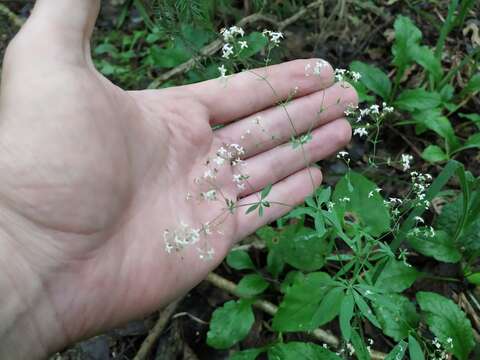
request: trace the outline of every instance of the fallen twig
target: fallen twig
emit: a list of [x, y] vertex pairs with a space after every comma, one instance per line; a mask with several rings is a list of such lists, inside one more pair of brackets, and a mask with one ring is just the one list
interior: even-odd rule
[[[228, 292], [236, 296], [240, 296], [239, 295], [236, 290], [237, 285], [221, 276], [214, 273], [210, 273], [206, 280], [215, 286]], [[323, 342], [337, 349], [340, 345], [340, 340], [335, 336], [331, 334], [324, 330], [318, 328], [312, 331], [312, 335], [318, 340]], [[265, 300], [256, 300], [253, 305], [257, 308], [272, 316], [274, 316], [278, 310], [277, 306], [270, 302]], [[383, 360], [386, 356], [386, 354], [376, 351], [372, 351], [371, 356], [373, 360]]]
[[166, 307], [160, 314], [156, 324], [152, 329], [149, 334], [145, 339], [135, 357], [134, 356], [134, 360], [142, 360], [146, 359], [156, 341], [164, 329], [170, 318], [173, 314], [179, 303], [182, 299], [179, 299]]
[[[212, 55], [219, 51], [223, 45], [223, 41], [221, 39], [217, 39], [200, 49], [200, 50], [198, 55], [193, 57], [187, 61], [160, 75], [149, 84], [148, 88], [153, 89], [158, 88], [162, 83], [171, 78], [192, 69], [199, 60]], [[264, 21], [271, 24], [280, 31], [297, 21], [309, 11], [322, 5], [324, 0], [318, 0], [300, 9], [297, 13], [286, 19], [280, 22], [271, 17], [258, 13], [247, 16], [239, 21], [236, 25], [241, 27], [258, 21]]]
[[25, 20], [17, 15], [9, 9], [6, 5], [2, 4], [0, 4], [0, 15], [3, 15], [7, 17], [11, 22], [13, 24], [18, 27], [20, 27], [24, 24]]

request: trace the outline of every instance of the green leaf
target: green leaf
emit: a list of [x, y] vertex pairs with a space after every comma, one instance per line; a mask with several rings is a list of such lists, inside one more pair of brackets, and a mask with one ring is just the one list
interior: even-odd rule
[[403, 359], [405, 353], [408, 347], [408, 345], [405, 341], [401, 341], [395, 346], [385, 358], [385, 360], [399, 360]]
[[255, 269], [255, 267], [249, 255], [246, 251], [240, 250], [232, 250], [228, 255], [226, 261], [229, 266], [234, 269], [239, 270], [251, 269]]
[[312, 343], [294, 342], [287, 343], [281, 343], [273, 345], [268, 351], [268, 360], [298, 360], [300, 359], [305, 360], [342, 360], [339, 356], [327, 349], [323, 348], [323, 347]]
[[463, 89], [460, 95], [462, 97], [469, 94], [475, 93], [479, 91], [480, 91], [480, 73], [477, 73], [471, 78], [467, 84]]
[[480, 148], [480, 132], [472, 135], [468, 138], [461, 148], [457, 149], [457, 152], [462, 151], [467, 149], [476, 148]]
[[256, 359], [261, 353], [265, 351], [266, 350], [259, 348], [261, 349], [249, 349], [237, 352], [230, 356], [228, 360], [256, 360]]
[[320, 269], [325, 264], [325, 258], [329, 251], [330, 247], [327, 238], [328, 233], [326, 233], [322, 236], [319, 236], [317, 232], [311, 228], [307, 228], [300, 224], [298, 225], [291, 225], [284, 228], [279, 233], [279, 243], [278, 247], [284, 261], [295, 268], [306, 271], [312, 271]]
[[425, 110], [437, 108], [441, 103], [442, 100], [440, 94], [436, 92], [430, 92], [420, 88], [416, 89], [408, 89], [403, 91], [397, 98], [395, 105], [399, 109], [407, 111], [412, 112], [416, 110]]
[[339, 320], [340, 326], [341, 331], [343, 336], [346, 341], [349, 341], [352, 333], [351, 323], [350, 323], [354, 313], [354, 299], [352, 293], [348, 292], [343, 299], [341, 303], [340, 310]]
[[443, 150], [443, 149], [436, 145], [430, 145], [423, 151], [422, 156], [422, 158], [431, 163], [441, 162], [449, 160], [448, 159], [448, 157]]
[[415, 281], [420, 274], [419, 272], [412, 267], [405, 265], [403, 262], [392, 259], [391, 258], [379, 276], [375, 284], [379, 288], [383, 290], [397, 292], [401, 292], [406, 289], [410, 287]]
[[380, 325], [375, 315], [372, 311], [369, 306], [359, 293], [355, 291], [353, 291], [355, 302], [357, 306], [360, 310], [361, 314], [366, 318], [375, 326], [379, 328], [380, 328]]
[[413, 117], [414, 121], [418, 124], [420, 124], [435, 132], [443, 138], [444, 138], [450, 149], [450, 150], [454, 150], [461, 145], [448, 118], [444, 116], [443, 117], [440, 109], [430, 109], [432, 110], [427, 110], [416, 113]]
[[404, 69], [411, 63], [412, 57], [410, 51], [412, 47], [418, 44], [422, 37], [422, 33], [413, 23], [409, 18], [402, 16], [398, 16], [394, 24], [395, 34], [395, 40], [392, 49], [394, 57], [393, 63], [402, 71], [399, 72], [403, 73]]
[[350, 65], [350, 69], [357, 72], [361, 74], [361, 78], [360, 81], [370, 90], [384, 99], [388, 99], [390, 95], [392, 86], [389, 78], [383, 71], [376, 67], [359, 61], [355, 61]]
[[[456, 200], [444, 206], [441, 213], [436, 220], [434, 224], [435, 228], [439, 231], [443, 230], [453, 238], [456, 229], [461, 218], [463, 203], [463, 196], [459, 196]], [[477, 218], [472, 221], [461, 233], [457, 241], [457, 248], [463, 248], [463, 253], [467, 255], [474, 255], [480, 252], [480, 219], [477, 214]]]
[[370, 354], [363, 340], [356, 330], [352, 330], [351, 341], [353, 346], [355, 350], [356, 359], [361, 360], [369, 360], [371, 359]]
[[251, 305], [251, 302], [242, 299], [237, 301], [227, 301], [222, 307], [215, 310], [210, 321], [210, 327], [207, 336], [207, 341], [208, 345], [217, 349], [225, 349], [230, 347], [242, 340], [247, 336], [254, 322], [254, 316]]
[[480, 129], [480, 114], [470, 113], [472, 114], [459, 113], [459, 116], [463, 118], [465, 118], [475, 123], [478, 128]]
[[286, 292], [282, 302], [280, 304], [278, 310], [273, 319], [272, 326], [275, 331], [283, 332], [294, 331], [306, 331], [315, 329], [316, 327], [312, 320], [316, 312], [327, 292], [333, 287], [338, 286], [327, 273], [320, 272], [314, 272], [304, 276], [296, 276], [293, 281], [292, 285], [286, 288]]
[[475, 345], [472, 326], [463, 311], [453, 301], [435, 293], [429, 292], [418, 292], [416, 297], [421, 309], [426, 314], [426, 322], [430, 330], [435, 334], [439, 341], [447, 351], [453, 353], [459, 360], [466, 360]]
[[389, 230], [391, 219], [390, 214], [385, 205], [382, 196], [376, 191], [377, 185], [369, 180], [361, 174], [352, 171], [347, 174], [337, 183], [333, 196], [333, 201], [336, 203], [334, 208], [338, 218], [343, 219], [347, 213], [361, 224], [365, 230], [374, 236], [378, 236]]
[[480, 285], [480, 272], [476, 272], [476, 273], [471, 274], [467, 276], [466, 277], [467, 280], [472, 284], [476, 285]]
[[252, 297], [262, 293], [268, 288], [269, 284], [263, 277], [257, 274], [250, 274], [243, 277], [238, 284], [236, 288], [236, 291], [240, 297]]
[[426, 46], [421, 46], [415, 45], [410, 49], [410, 53], [413, 60], [419, 64], [429, 73], [430, 73], [437, 82], [442, 79], [443, 73], [442, 66], [440, 61], [434, 54], [433, 50]]
[[343, 301], [344, 295], [344, 290], [340, 287], [334, 287], [329, 290], [325, 295], [314, 314], [312, 317], [311, 327], [316, 328], [329, 322], [335, 318], [339, 314], [341, 302]]
[[424, 255], [432, 257], [439, 261], [453, 263], [460, 261], [461, 255], [448, 233], [441, 231], [436, 231], [433, 237], [425, 234], [425, 231], [421, 231], [416, 234], [411, 232], [407, 238], [407, 240], [414, 250]]
[[270, 192], [272, 188], [272, 184], [268, 184], [261, 192], [261, 199], [265, 199], [268, 195]]
[[420, 345], [416, 339], [412, 336], [410, 335], [408, 338], [410, 360], [425, 360], [425, 358], [422, 350]]
[[415, 310], [415, 306], [404, 296], [397, 294], [392, 294], [378, 295], [378, 294], [371, 297], [373, 306], [374, 309], [381, 327], [385, 335], [392, 337], [394, 340], [399, 341], [407, 337], [411, 329], [415, 329], [417, 326], [419, 321], [419, 317]]

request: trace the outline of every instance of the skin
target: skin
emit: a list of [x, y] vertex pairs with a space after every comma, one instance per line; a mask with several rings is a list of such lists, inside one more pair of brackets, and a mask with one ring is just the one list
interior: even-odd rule
[[[335, 84], [331, 65], [324, 66], [319, 76], [305, 76], [305, 64], [315, 65], [316, 59], [298, 60], [192, 85], [151, 91], [124, 91], [110, 82], [95, 70], [90, 57], [90, 38], [99, 8], [100, 0], [38, 0], [32, 15], [8, 48], [4, 61], [0, 97], [0, 294], [0, 358], [19, 359], [43, 358], [73, 342], [156, 310], [189, 291], [217, 266], [235, 243], [265, 224], [288, 212], [292, 207], [277, 204], [297, 205], [323, 180], [319, 168], [305, 168], [308, 162], [316, 162], [334, 153], [347, 144], [351, 136], [350, 126], [342, 117], [346, 106], [357, 102], [356, 92], [345, 84]], [[236, 188], [231, 176], [240, 170], [229, 165], [221, 166], [214, 185], [227, 198], [239, 201], [233, 215], [224, 216], [213, 233], [194, 246], [169, 254], [165, 250], [163, 231], [178, 229], [181, 221], [197, 227], [225, 212], [225, 203], [185, 199], [188, 192], [197, 197], [209, 187], [192, 181], [204, 173], [206, 160], [214, 156], [219, 147], [234, 143], [244, 146], [246, 164], [241, 171], [250, 175], [248, 186], [243, 190]], [[294, 150], [288, 142], [293, 131], [284, 109], [276, 104], [289, 96], [296, 85], [298, 90], [286, 107], [298, 133], [312, 129], [313, 138], [301, 149]], [[259, 200], [257, 192], [269, 184], [274, 184], [267, 199], [273, 203], [260, 218], [257, 213], [245, 214], [246, 206]], [[212, 247], [216, 251], [210, 261], [200, 260], [197, 247]], [[251, 121], [259, 114], [264, 132]], [[220, 130], [212, 131], [212, 125], [225, 125]]]

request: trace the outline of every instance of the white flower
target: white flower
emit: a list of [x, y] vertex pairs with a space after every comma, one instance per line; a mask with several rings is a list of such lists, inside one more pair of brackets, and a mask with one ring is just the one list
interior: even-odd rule
[[337, 158], [342, 159], [344, 159], [348, 157], [349, 153], [346, 151], [341, 151], [337, 154]]
[[357, 72], [351, 72], [352, 79], [356, 82], [357, 81], [361, 78], [361, 74]]
[[215, 189], [212, 189], [201, 193], [202, 198], [209, 201], [213, 201], [217, 200], [217, 193]]
[[270, 41], [276, 45], [278, 45], [279, 44], [281, 39], [284, 37], [282, 32], [275, 32], [268, 30], [265, 29], [262, 33], [264, 36], [269, 37]]
[[216, 175], [215, 175], [214, 171], [210, 170], [212, 169], [207, 169], [204, 173], [203, 178], [206, 179], [215, 179]]
[[222, 48], [222, 57], [228, 60], [233, 53], [233, 46], [227, 43], [228, 44], [224, 44], [224, 46]]
[[360, 137], [367, 136], [368, 134], [368, 130], [367, 132], [366, 128], [362, 127], [360, 128], [356, 128], [354, 131], [354, 135], [358, 135]]
[[248, 48], [248, 44], [247, 41], [239, 41], [238, 44], [240, 45], [240, 49]]
[[321, 74], [321, 70], [328, 64], [325, 60], [321, 59], [320, 59], [316, 61], [313, 71], [314, 75], [318, 75], [317, 76]]
[[244, 35], [244, 30], [241, 28], [237, 26], [233, 26], [229, 28], [222, 28], [220, 32], [223, 37], [224, 41], [227, 42], [233, 40], [233, 39], [236, 35], [240, 35], [242, 38]]
[[217, 156], [212, 160], [216, 165], [221, 166], [225, 163], [225, 159], [219, 156]]
[[227, 70], [223, 64], [222, 65], [218, 67], [219, 73], [220, 71], [220, 76], [222, 77], [226, 77], [226, 74]]
[[410, 169], [411, 163], [413, 159], [413, 156], [408, 154], [402, 154], [401, 157], [401, 162], [403, 167], [403, 171], [408, 171], [406, 170]]

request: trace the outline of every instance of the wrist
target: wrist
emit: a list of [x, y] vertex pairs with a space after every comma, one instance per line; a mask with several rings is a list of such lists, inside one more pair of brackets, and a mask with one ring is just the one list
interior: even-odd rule
[[23, 252], [31, 250], [24, 247], [22, 241], [11, 233], [8, 224], [4, 221], [4, 214], [1, 214], [0, 227], [0, 294], [2, 294], [0, 298], [0, 359], [20, 359], [45, 358], [53, 351], [62, 346], [61, 332], [61, 325], [57, 322], [54, 309], [49, 299], [48, 293], [40, 276], [35, 270]]

